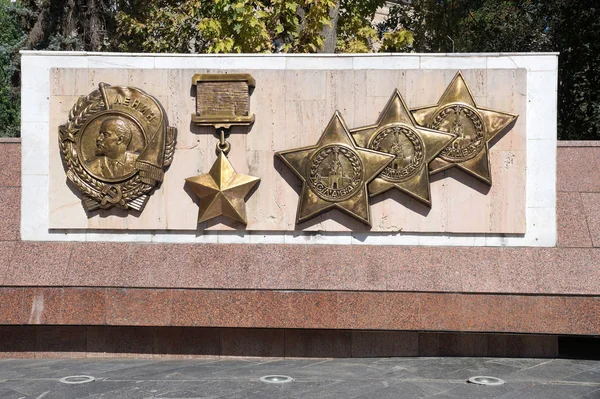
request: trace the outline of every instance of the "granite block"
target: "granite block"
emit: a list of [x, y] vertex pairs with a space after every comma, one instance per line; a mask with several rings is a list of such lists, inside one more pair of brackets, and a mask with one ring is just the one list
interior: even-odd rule
[[87, 331], [88, 339], [88, 351], [99, 354], [106, 353], [110, 356], [116, 354], [128, 354], [137, 357], [144, 357], [144, 355], [152, 356], [154, 345], [154, 332], [152, 328], [122, 326], [108, 327], [91, 331]]
[[[192, 285], [203, 286], [207, 283], [199, 276], [203, 268], [202, 263], [196, 263], [196, 253], [205, 253], [206, 246], [202, 245], [172, 244], [132, 244], [131, 252], [127, 266], [122, 271], [122, 284], [127, 287], [162, 287], [166, 288], [177, 287], [183, 288]], [[213, 254], [206, 253], [207, 258]]]
[[544, 332], [539, 330], [540, 326], [544, 326], [548, 316], [542, 304], [538, 300], [538, 296], [514, 295], [508, 295], [503, 298], [506, 315], [504, 332]]
[[459, 355], [459, 338], [458, 334], [444, 333], [429, 333], [421, 332], [419, 335], [419, 356], [432, 356], [436, 357], [449, 356], [455, 356]]
[[337, 330], [309, 330], [291, 329], [285, 331], [285, 357], [317, 357], [321, 358], [326, 357], [346, 358], [352, 356], [352, 336], [350, 331]]
[[398, 293], [390, 292], [382, 293], [370, 292], [366, 293], [356, 292], [339, 292], [338, 297], [339, 304], [337, 328], [344, 329], [411, 330], [418, 330], [420, 326], [419, 314], [420, 294], [410, 293]]
[[487, 334], [480, 334], [467, 333], [463, 334], [458, 334], [457, 351], [457, 356], [472, 357], [479, 357], [488, 356], [488, 345]]
[[587, 212], [584, 212], [584, 207], [581, 196], [585, 194], [575, 192], [557, 192], [557, 223], [558, 247], [592, 247], [592, 242], [587, 219], [586, 221]]
[[63, 301], [63, 288], [41, 288], [43, 287], [31, 288], [24, 288], [22, 324], [61, 324], [61, 313]]
[[173, 294], [173, 325], [184, 326], [229, 327], [261, 327], [278, 328], [287, 326], [288, 300], [286, 294], [277, 292], [258, 291], [196, 290], [176, 290]]
[[3, 309], [0, 313], [0, 325], [21, 324], [22, 311], [23, 307], [23, 288], [18, 288], [0, 287], [0, 309]]
[[600, 295], [600, 268], [597, 267], [600, 261], [600, 250], [593, 248], [547, 248], [535, 250], [537, 256], [536, 261], [539, 277], [537, 283], [537, 289], [535, 292], [547, 294], [565, 294]]
[[70, 325], [105, 325], [106, 303], [106, 297], [105, 290], [100, 288], [63, 288], [63, 297], [61, 317], [61, 324]]
[[294, 245], [214, 245], [210, 244], [190, 245], [137, 244], [133, 246], [128, 267], [124, 271], [124, 281], [127, 286], [188, 288], [295, 289], [301, 288], [304, 280], [305, 247]]
[[428, 293], [421, 295], [420, 302], [420, 329], [424, 330], [443, 331], [456, 331], [461, 330], [464, 322], [463, 303], [461, 295], [449, 293], [439, 294], [432, 294]]
[[[594, 247], [600, 247], [600, 193], [588, 193], [582, 192], [581, 197], [582, 201], [590, 237]], [[599, 165], [600, 167], [600, 160]]]
[[8, 270], [13, 252], [16, 245], [16, 242], [9, 241], [0, 242], [0, 285], [2, 285], [4, 281], [5, 276]]
[[598, 172], [600, 168], [600, 147], [559, 147], [557, 153], [557, 192], [600, 192], [600, 178]]
[[316, 328], [320, 329], [329, 328], [338, 328], [338, 313], [339, 305], [337, 292], [294, 292], [288, 294], [287, 325], [282, 326], [286, 328]]
[[0, 358], [30, 358], [34, 356], [36, 348], [36, 335], [34, 329], [26, 326], [6, 326], [0, 325]]
[[82, 358], [87, 350], [87, 332], [85, 326], [35, 326], [36, 357], [48, 357], [54, 355], [53, 357], [61, 357], [67, 355], [76, 356], [80, 353]]
[[0, 149], [2, 156], [0, 159], [0, 187], [21, 187], [21, 143], [0, 143]]
[[[295, 289], [309, 289], [312, 282], [305, 278], [305, 269], [308, 265], [307, 260], [311, 259], [308, 250], [312, 247], [299, 245], [275, 245], [259, 244], [261, 245], [245, 246], [247, 253], [238, 267], [227, 271], [227, 278], [233, 283], [232, 287], [243, 288], [291, 290]], [[240, 251], [234, 246], [228, 246], [230, 251]], [[219, 282], [225, 281], [221, 278]], [[228, 284], [222, 288], [227, 288]]]
[[158, 355], [204, 356], [219, 356], [221, 347], [219, 329], [215, 328], [176, 327], [175, 327], [158, 327], [154, 329], [154, 343], [153, 354]]
[[562, 328], [555, 333], [572, 334], [574, 330], [579, 334], [600, 336], [600, 297], [576, 296], [570, 296], [568, 297], [559, 297], [557, 310], [559, 313], [559, 317], [562, 322], [557, 324]]
[[0, 241], [9, 241], [18, 240], [20, 236], [20, 205], [21, 191], [20, 187], [0, 187], [0, 202], [2, 205], [0, 208]]
[[418, 356], [419, 347], [418, 342], [419, 333], [415, 332], [389, 331], [352, 331], [352, 357], [391, 357]]
[[498, 293], [536, 293], [539, 288], [540, 278], [539, 264], [541, 254], [548, 250], [547, 248], [515, 248], [506, 247], [489, 249], [490, 256], [495, 257], [498, 270], [496, 276], [499, 276], [500, 281], [497, 287], [489, 292]]
[[433, 333], [421, 332], [418, 336], [419, 351], [418, 356], [430, 356], [434, 357], [451, 356], [461, 356], [476, 357], [487, 356], [487, 334], [459, 333]]
[[398, 247], [388, 250], [382, 251], [380, 247], [372, 247], [380, 253], [387, 252], [387, 290], [392, 291], [461, 291], [462, 285], [460, 270], [460, 265], [456, 264], [448, 265], [456, 248], [448, 247]]
[[554, 358], [558, 356], [558, 340], [557, 336], [547, 335], [509, 334], [489, 334], [487, 337], [488, 356], [493, 357], [519, 357], [542, 358]]
[[4, 279], [4, 285], [27, 286], [51, 286], [55, 285], [62, 286], [64, 281], [73, 243], [51, 242], [17, 242], [13, 252], [10, 264]]
[[513, 315], [506, 315], [505, 299], [503, 295], [481, 295], [463, 294], [461, 297], [463, 314], [461, 331], [500, 332], [504, 330], [507, 317], [513, 317]]
[[461, 291], [478, 293], [489, 292], [495, 292], [503, 289], [502, 284], [503, 276], [498, 264], [498, 252], [497, 248], [476, 247], [463, 247], [455, 248], [445, 259], [445, 269], [453, 271], [460, 276], [461, 282]]
[[250, 329], [224, 328], [220, 330], [220, 337], [221, 355], [226, 356], [247, 356], [270, 357], [284, 357], [284, 330], [280, 329]]
[[106, 324], [111, 325], [138, 326], [167, 326], [171, 324], [171, 311], [173, 294], [171, 290], [149, 289], [116, 289], [110, 288], [106, 290]]
[[64, 279], [64, 285], [75, 286], [121, 286], [125, 284], [122, 275], [128, 259], [130, 244], [112, 242], [108, 243], [94, 242], [86, 242], [84, 243], [74, 243], [68, 267], [68, 271]]
[[306, 247], [305, 283], [305, 289], [329, 290], [333, 289], [342, 290], [386, 290], [386, 275], [389, 258], [384, 251], [376, 252], [369, 246], [311, 245]]

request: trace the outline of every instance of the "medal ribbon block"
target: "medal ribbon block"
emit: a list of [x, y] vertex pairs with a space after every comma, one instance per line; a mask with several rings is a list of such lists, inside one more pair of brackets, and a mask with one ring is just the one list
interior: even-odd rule
[[232, 126], [246, 126], [254, 122], [254, 115], [249, 113], [249, 98], [256, 81], [248, 74], [236, 74], [214, 75], [201, 74], [193, 76], [193, 84], [197, 86], [197, 113], [192, 115], [192, 121], [199, 126], [214, 126], [219, 135], [219, 141], [216, 146], [217, 158], [208, 173], [185, 179], [192, 190], [200, 199], [198, 224], [222, 215], [240, 223], [247, 224], [247, 218], [245, 204], [245, 198], [261, 178], [237, 173], [226, 156], [231, 151], [231, 145], [226, 139]]
[[296, 175], [302, 182], [302, 190], [300, 196], [297, 213], [296, 224], [302, 223], [326, 211], [333, 209], [338, 209], [368, 225], [371, 226], [368, 199], [367, 185], [395, 159], [394, 155], [370, 149], [358, 147], [340, 114], [336, 111], [316, 145], [278, 152], [276, 154]]

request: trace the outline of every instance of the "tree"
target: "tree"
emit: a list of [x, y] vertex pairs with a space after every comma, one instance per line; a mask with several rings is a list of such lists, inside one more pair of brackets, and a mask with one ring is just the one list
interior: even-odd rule
[[143, 7], [123, 7], [117, 14], [117, 37], [114, 45], [120, 50], [132, 51], [198, 53], [317, 52], [323, 45], [322, 30], [329, 23], [329, 11], [335, 4], [335, 0], [300, 0], [296, 1], [278, 0], [265, 1], [251, 0], [216, 0], [212, 1], [190, 0], [175, 1], [169, 0], [151, 0]]
[[600, 6], [587, 0], [415, 0], [410, 4], [401, 4], [392, 8], [389, 18], [379, 28], [383, 30], [406, 29], [414, 34], [414, 43], [412, 48], [418, 52], [451, 52], [453, 45], [456, 52], [524, 52], [559, 51], [558, 122], [558, 139], [600, 139], [600, 76], [597, 72], [597, 67], [600, 63], [600, 44], [597, 38], [600, 34]]
[[22, 15], [21, 22], [28, 36], [25, 48], [30, 49], [62, 50], [79, 51], [100, 51], [106, 49], [109, 41], [113, 37], [114, 25], [114, 16], [116, 5], [113, 0], [22, 0], [21, 5], [27, 12]]
[[18, 23], [18, 15], [22, 10], [16, 5], [11, 4], [8, 0], [0, 0], [0, 137], [15, 137], [19, 136], [20, 130], [20, 110], [19, 105], [20, 101], [19, 66], [19, 50], [26, 38], [26, 36]]

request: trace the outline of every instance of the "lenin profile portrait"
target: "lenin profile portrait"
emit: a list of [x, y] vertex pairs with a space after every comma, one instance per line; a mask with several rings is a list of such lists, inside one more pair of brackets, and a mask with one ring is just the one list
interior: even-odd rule
[[123, 119], [115, 117], [109, 117], [102, 122], [95, 141], [96, 146], [95, 151], [96, 158], [88, 161], [87, 166], [92, 173], [99, 176], [110, 179], [120, 178], [130, 174], [135, 171], [135, 163], [140, 153], [131, 150], [132, 137], [134, 133], [131, 124], [127, 121]]

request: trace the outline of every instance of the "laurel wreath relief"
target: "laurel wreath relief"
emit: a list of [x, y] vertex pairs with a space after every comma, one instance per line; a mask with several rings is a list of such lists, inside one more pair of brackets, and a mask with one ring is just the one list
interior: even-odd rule
[[[69, 113], [68, 122], [59, 128], [59, 146], [68, 170], [66, 175], [84, 195], [83, 205], [89, 210], [100, 208], [106, 209], [116, 206], [126, 209], [130, 208], [139, 209], [141, 204], [135, 202], [153, 189], [154, 185], [142, 182], [138, 172], [128, 180], [122, 183], [110, 184], [97, 179], [86, 171], [81, 162], [78, 152], [76, 141], [82, 127], [92, 117], [98, 112], [106, 109], [104, 102], [98, 90], [88, 95], [80, 97]], [[176, 128], [168, 127], [167, 132], [163, 167], [168, 167], [172, 162], [175, 149]]]

